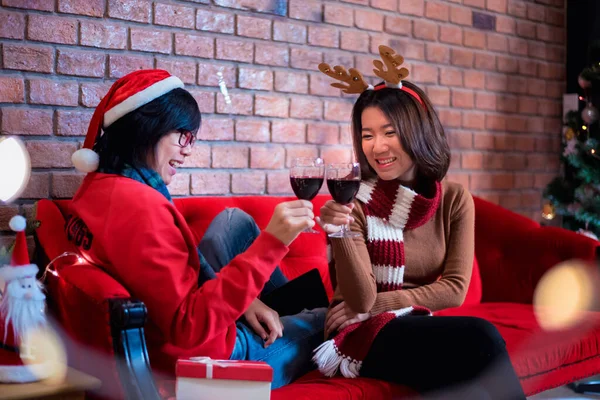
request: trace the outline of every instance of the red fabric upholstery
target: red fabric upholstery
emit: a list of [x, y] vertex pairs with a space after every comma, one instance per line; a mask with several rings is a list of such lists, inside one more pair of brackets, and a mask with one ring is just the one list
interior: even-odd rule
[[[463, 306], [437, 313], [441, 315], [469, 315], [485, 318], [495, 324], [506, 341], [509, 352], [525, 391], [529, 395], [586, 377], [600, 373], [600, 313], [590, 313], [588, 324], [566, 332], [544, 333], [536, 322], [531, 304], [534, 288], [543, 273], [560, 261], [575, 258], [593, 260], [599, 247], [598, 242], [562, 229], [542, 227], [537, 223], [476, 197], [476, 260], [467, 298]], [[49, 299], [55, 304], [56, 316], [67, 333], [76, 340], [102, 353], [113, 354], [107, 323], [106, 301], [113, 296], [129, 297], [126, 290], [109, 276], [97, 269], [73, 264], [73, 258], [60, 259], [59, 272], [61, 280], [52, 275], [48, 282]], [[341, 378], [326, 379], [313, 372], [290, 385], [273, 391], [273, 400], [334, 399], [385, 399], [406, 397], [410, 392], [408, 388], [363, 378], [349, 380]], [[213, 217], [226, 207], [240, 207], [253, 216], [262, 229], [266, 226], [276, 204], [285, 199], [280, 197], [251, 196], [247, 197], [214, 197], [175, 199], [176, 203], [199, 240]], [[289, 255], [281, 262], [284, 273], [292, 278], [315, 266], [319, 269], [330, 294], [331, 282], [327, 269], [325, 240], [322, 235], [303, 234], [291, 245]], [[69, 201], [40, 200], [37, 215], [43, 224], [37, 231], [39, 242], [50, 259], [71, 248], [64, 235], [62, 214]], [[86, 351], [70, 357], [74, 365], [99, 377], [111, 388], [118, 387], [115, 371], [108, 362], [99, 367], [86, 362]], [[316, 211], [329, 197], [321, 194], [314, 201]]]
[[[57, 259], [49, 265], [46, 282], [47, 302], [51, 317], [56, 319], [55, 327], [63, 330], [62, 337], [67, 350], [69, 364], [110, 384], [103, 384], [94, 397], [110, 399], [121, 398], [121, 386], [117, 373], [110, 328], [108, 302], [112, 298], [130, 298], [128, 291], [103, 271], [93, 266], [77, 263], [77, 257], [69, 255]], [[68, 241], [63, 230], [65, 222], [64, 217], [53, 202], [46, 200], [37, 203], [37, 217], [42, 222], [36, 233], [40, 244], [44, 250], [49, 262], [60, 256], [64, 252], [77, 252], [76, 248]], [[39, 262], [39, 267], [43, 268]]]
[[314, 400], [318, 399], [337, 400], [356, 400], [360, 399], [377, 400], [383, 400], [409, 398], [414, 399], [419, 395], [408, 387], [396, 385], [381, 381], [366, 378], [352, 379], [347, 379], [339, 377], [331, 378], [324, 378], [316, 371], [307, 374], [292, 384], [273, 391], [271, 398], [273, 400]]
[[476, 235], [476, 257], [481, 268], [481, 278], [483, 289], [482, 302], [505, 302], [531, 304], [535, 287], [543, 274], [560, 261], [578, 258], [591, 261], [597, 256], [598, 243], [571, 231], [553, 227], [543, 227], [534, 221], [479, 198], [475, 198], [476, 216], [475, 237]]
[[475, 304], [480, 304], [482, 297], [482, 286], [479, 265], [477, 258], [475, 258], [473, 263], [473, 267], [471, 279], [468, 289], [466, 297], [464, 301], [463, 306]]
[[477, 305], [466, 306], [435, 312], [441, 316], [473, 316], [485, 319], [493, 323], [505, 340], [513, 365], [526, 393], [535, 393], [574, 381], [589, 375], [590, 363], [597, 363], [592, 369], [600, 373], [600, 312], [588, 312], [583, 323], [570, 329], [555, 331], [545, 331], [538, 325], [532, 304], [502, 303], [484, 303]]

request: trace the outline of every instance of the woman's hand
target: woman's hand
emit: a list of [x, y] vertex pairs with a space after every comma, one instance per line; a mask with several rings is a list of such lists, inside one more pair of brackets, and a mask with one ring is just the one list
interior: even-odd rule
[[257, 334], [265, 341], [264, 346], [265, 348], [272, 344], [278, 337], [282, 337], [284, 328], [277, 312], [267, 306], [260, 299], [255, 299], [244, 314], [245, 319], [255, 332]]
[[327, 234], [334, 233], [340, 230], [342, 225], [345, 225], [353, 222], [354, 218], [350, 215], [354, 207], [354, 202], [347, 205], [342, 205], [332, 200], [328, 200], [320, 209], [320, 217], [315, 218], [317, 222]]
[[352, 324], [368, 320], [371, 316], [370, 313], [357, 313], [353, 311], [346, 305], [345, 301], [343, 301], [327, 311], [325, 323], [325, 337], [329, 337], [330, 334], [336, 331], [339, 331]]
[[313, 210], [313, 206], [310, 201], [302, 200], [297, 200], [279, 203], [275, 208], [273, 215], [268, 225], [265, 230], [283, 242], [287, 246], [297, 237], [299, 233], [308, 228], [312, 228], [315, 224]]

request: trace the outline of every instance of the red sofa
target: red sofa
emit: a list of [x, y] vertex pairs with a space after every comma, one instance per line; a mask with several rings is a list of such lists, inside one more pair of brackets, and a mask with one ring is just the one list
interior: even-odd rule
[[[526, 394], [530, 395], [600, 373], [600, 313], [590, 311], [586, 323], [568, 331], [544, 332], [537, 324], [531, 303], [536, 284], [545, 272], [559, 262], [571, 259], [597, 260], [600, 249], [599, 242], [560, 228], [544, 227], [533, 221], [476, 197], [476, 257], [473, 276], [466, 301], [461, 307], [436, 313], [440, 315], [466, 315], [482, 317], [495, 324], [506, 341], [511, 358]], [[65, 340], [71, 365], [99, 377], [105, 385], [94, 395], [101, 398], [158, 398], [153, 392], [158, 390], [161, 397], [168, 397], [174, 392], [173, 377], [152, 377], [147, 367], [148, 359], [144, 341], [145, 308], [140, 302], [130, 298], [128, 291], [110, 276], [97, 267], [78, 263], [76, 257], [68, 254], [77, 250], [67, 241], [63, 232], [64, 214], [69, 200], [42, 200], [37, 203], [36, 215], [41, 224], [36, 233], [38, 263], [41, 267], [54, 259], [46, 279], [49, 307]], [[414, 393], [408, 388], [369, 379], [323, 378], [315, 370], [292, 384], [273, 391], [273, 400], [356, 399], [386, 399], [407, 397]], [[199, 240], [212, 218], [226, 207], [240, 207], [253, 216], [260, 227], [265, 227], [276, 204], [286, 198], [265, 196], [207, 197], [175, 199], [176, 204]], [[290, 279], [312, 268], [318, 268], [330, 296], [333, 289], [327, 265], [324, 235], [302, 234], [292, 245], [280, 267]], [[329, 197], [321, 194], [313, 201], [316, 211]]]

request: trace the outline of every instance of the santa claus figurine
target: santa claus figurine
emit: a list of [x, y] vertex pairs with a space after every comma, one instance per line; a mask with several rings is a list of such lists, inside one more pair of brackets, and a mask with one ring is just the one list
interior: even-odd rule
[[15, 216], [10, 221], [10, 226], [17, 234], [10, 265], [0, 266], [0, 382], [30, 382], [47, 378], [51, 373], [46, 367], [44, 360], [37, 360], [31, 349], [35, 347], [35, 343], [28, 343], [26, 339], [28, 335], [37, 329], [46, 325], [45, 308], [45, 296], [42, 290], [42, 284], [35, 278], [39, 267], [30, 263], [25, 235], [26, 219], [21, 216]]

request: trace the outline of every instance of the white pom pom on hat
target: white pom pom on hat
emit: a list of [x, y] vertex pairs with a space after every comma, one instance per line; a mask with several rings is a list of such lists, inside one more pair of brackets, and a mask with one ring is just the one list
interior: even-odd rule
[[87, 173], [92, 172], [97, 170], [99, 163], [99, 155], [91, 149], [83, 148], [78, 150], [73, 153], [71, 159], [73, 164], [78, 171]]
[[174, 89], [184, 87], [183, 82], [177, 77], [164, 70], [155, 69], [151, 70], [139, 70], [126, 75], [115, 82], [96, 108], [91, 120], [83, 147], [74, 152], [71, 159], [76, 169], [82, 172], [88, 173], [97, 170], [99, 163], [99, 155], [92, 150], [100, 134], [102, 128], [106, 128], [123, 116], [167, 93]]

